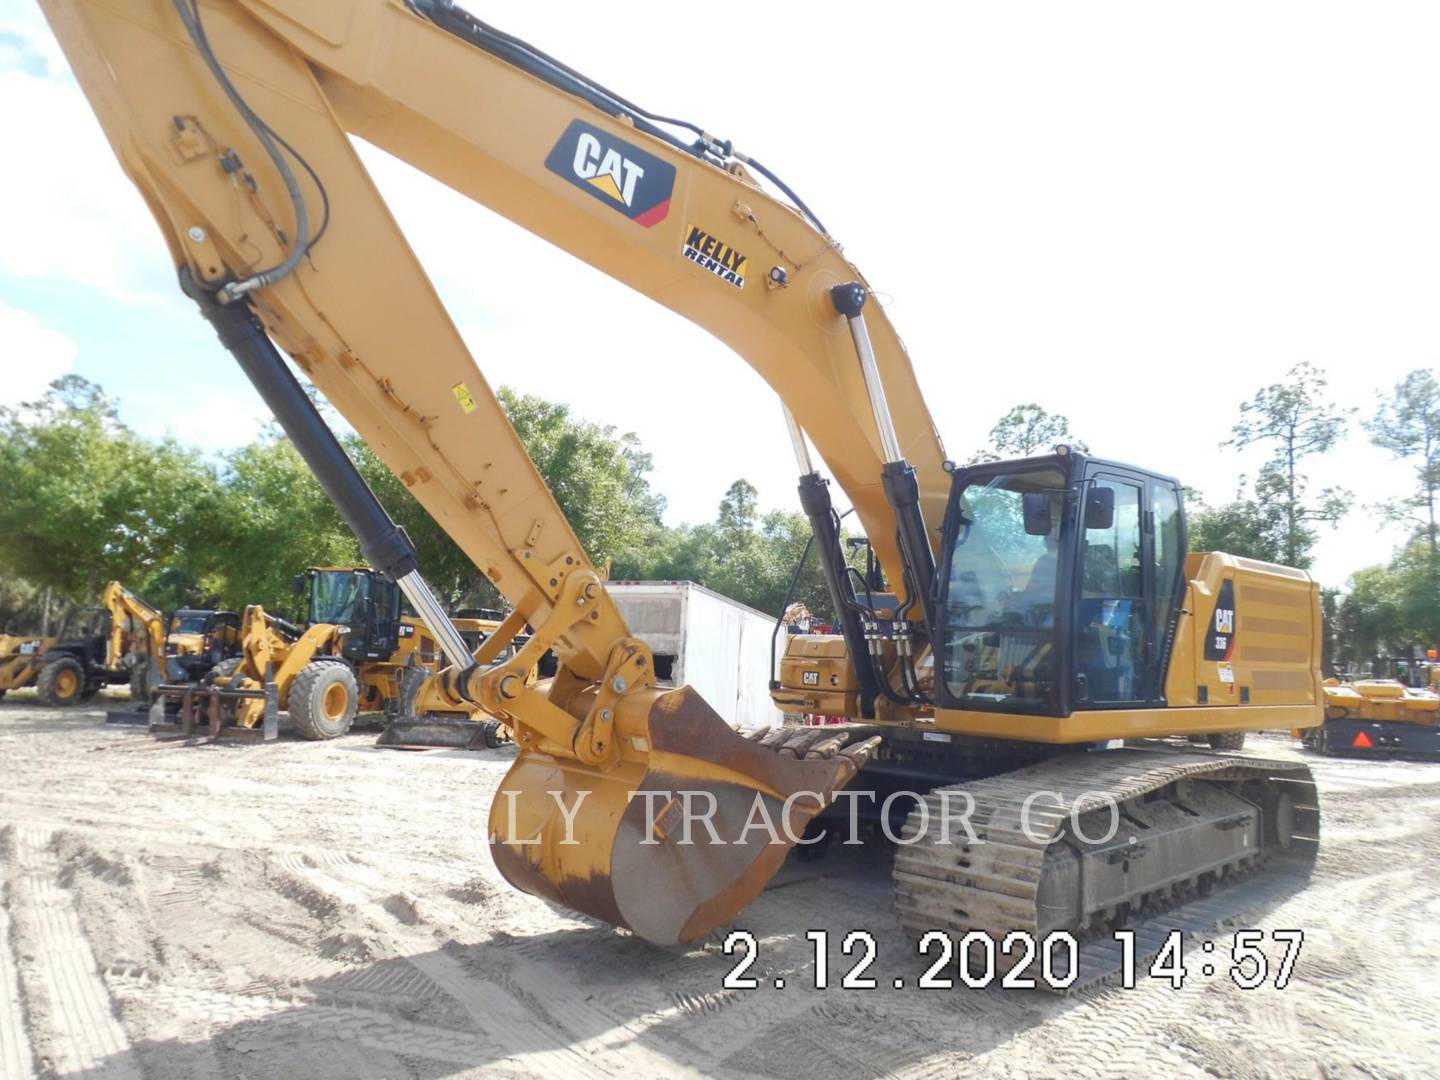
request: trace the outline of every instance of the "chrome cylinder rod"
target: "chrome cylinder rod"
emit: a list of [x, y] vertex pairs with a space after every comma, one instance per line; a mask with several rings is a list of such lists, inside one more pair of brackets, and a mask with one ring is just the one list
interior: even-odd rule
[[869, 294], [865, 287], [856, 282], [835, 287], [831, 292], [831, 298], [836, 308], [846, 319], [859, 360], [868, 396], [881, 442], [881, 448], [887, 463], [903, 460], [903, 456], [863, 314], [863, 309]]
[[815, 472], [804, 433], [788, 406], [782, 400], [781, 405], [800, 475], [805, 477]]
[[435, 636], [449, 663], [463, 670], [473, 665], [471, 650], [458, 630], [451, 621], [418, 569], [397, 577], [396, 582], [422, 622]]

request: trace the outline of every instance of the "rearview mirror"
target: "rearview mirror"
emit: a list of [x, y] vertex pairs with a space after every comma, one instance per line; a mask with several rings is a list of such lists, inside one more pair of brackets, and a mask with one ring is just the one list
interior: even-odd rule
[[298, 596], [303, 595], [306, 590], [306, 579], [305, 575], [297, 575], [293, 578], [292, 587], [293, 593]]
[[1115, 490], [1109, 487], [1092, 486], [1087, 494], [1085, 502], [1084, 524], [1085, 530], [1107, 530], [1113, 527], [1115, 508]]
[[1025, 534], [1033, 536], [1048, 536], [1052, 529], [1051, 503], [1048, 494], [1043, 493], [1023, 493], [1022, 499], [1024, 526]]

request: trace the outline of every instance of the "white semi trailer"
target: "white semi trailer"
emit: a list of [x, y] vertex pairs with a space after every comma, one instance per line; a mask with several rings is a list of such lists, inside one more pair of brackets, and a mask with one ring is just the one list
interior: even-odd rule
[[633, 633], [651, 647], [656, 660], [656, 674], [664, 685], [690, 685], [725, 719], [747, 729], [781, 724], [781, 713], [770, 700], [769, 679], [773, 677], [771, 649], [774, 618], [690, 581], [613, 581], [606, 584]]

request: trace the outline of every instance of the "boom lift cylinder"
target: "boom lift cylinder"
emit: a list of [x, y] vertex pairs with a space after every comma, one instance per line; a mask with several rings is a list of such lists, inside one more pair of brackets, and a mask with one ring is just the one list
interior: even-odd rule
[[857, 282], [838, 286], [831, 290], [831, 300], [838, 312], [846, 318], [860, 364], [885, 459], [882, 469], [882, 483], [888, 502], [895, 512], [899, 542], [907, 575], [914, 579], [906, 589], [909, 600], [919, 599], [926, 626], [932, 630], [936, 625], [934, 606], [935, 559], [920, 505], [920, 492], [915, 470], [905, 458], [901, 449], [863, 312], [870, 292]]
[[413, 543], [384, 509], [284, 361], [252, 310], [241, 300], [226, 305], [196, 283], [187, 270], [181, 272], [181, 287], [195, 302], [256, 389], [357, 538], [365, 561], [396, 582], [451, 661], [460, 667], [472, 667], [470, 650], [420, 574]]

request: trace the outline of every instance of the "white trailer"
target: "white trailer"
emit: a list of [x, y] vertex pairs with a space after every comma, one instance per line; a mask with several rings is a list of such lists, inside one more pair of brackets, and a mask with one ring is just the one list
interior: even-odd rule
[[662, 685], [691, 685], [727, 723], [737, 723], [744, 729], [773, 726], [782, 722], [781, 713], [771, 701], [769, 683], [772, 677], [771, 640], [775, 625], [774, 618], [690, 581], [611, 581], [606, 586], [634, 634], [652, 648], [656, 663], [656, 675]]

